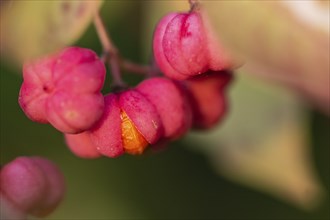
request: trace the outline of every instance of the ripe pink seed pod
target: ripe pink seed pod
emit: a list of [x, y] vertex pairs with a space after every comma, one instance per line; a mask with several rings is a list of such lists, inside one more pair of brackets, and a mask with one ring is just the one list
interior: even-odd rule
[[47, 184], [43, 171], [28, 157], [20, 157], [5, 165], [2, 169], [0, 174], [1, 176], [0, 184], [1, 188], [1, 192], [10, 200], [21, 210], [25, 212], [30, 212], [41, 204], [46, 194]]
[[97, 151], [96, 146], [94, 143], [91, 139], [89, 131], [87, 131], [77, 134], [64, 134], [65, 140], [67, 145], [73, 153], [77, 156], [82, 158], [91, 159], [101, 157], [101, 154]]
[[105, 97], [105, 110], [103, 116], [96, 125], [92, 128], [90, 132], [92, 140], [97, 147], [97, 150], [102, 154], [109, 157], [117, 157], [125, 152], [131, 154], [141, 154], [146, 148], [149, 143], [152, 144], [156, 143], [163, 135], [163, 126], [160, 118], [153, 104], [139, 92], [132, 89], [116, 94], [110, 94]]
[[185, 90], [183, 87], [183, 85], [178, 82], [162, 77], [156, 77], [149, 79], [142, 82], [137, 86], [137, 90], [145, 96], [155, 107], [161, 118], [164, 129], [164, 137], [172, 140], [177, 138], [181, 136], [189, 130], [191, 126], [192, 122], [192, 115], [191, 108], [189, 104]]
[[50, 123], [59, 130], [65, 133], [79, 133], [88, 129], [100, 118], [103, 112], [104, 102], [103, 97], [100, 91], [103, 85], [105, 77], [105, 68], [103, 63], [94, 52], [88, 49], [76, 47], [69, 47], [59, 53], [31, 62], [25, 64], [23, 68], [23, 76], [24, 80], [19, 95], [19, 103], [22, 109], [29, 118], [34, 121], [44, 123]]
[[122, 110], [125, 112], [136, 128], [148, 142], [148, 143], [153, 144], [155, 143], [163, 136], [164, 130], [162, 122], [157, 110], [151, 102], [142, 94], [135, 89], [131, 89], [123, 92], [119, 96], [119, 104]]
[[190, 95], [190, 100], [193, 112], [193, 124], [194, 128], [206, 129], [212, 127], [221, 121], [221, 120], [225, 115], [227, 111], [228, 107], [225, 91], [228, 85], [232, 79], [232, 74], [226, 71], [221, 71], [217, 72], [209, 72], [199, 76], [186, 80], [186, 84]]
[[171, 13], [162, 18], [157, 25], [155, 31], [153, 39], [153, 46], [154, 56], [157, 63], [162, 72], [169, 77], [180, 80], [188, 78], [205, 72], [208, 70], [221, 70], [234, 67], [233, 66], [224, 50], [216, 38], [206, 15], [202, 10], [198, 9], [188, 13]]
[[45, 216], [55, 209], [64, 196], [65, 190], [64, 180], [63, 176], [57, 167], [51, 162], [45, 159], [38, 157], [19, 157], [7, 164], [1, 169], [0, 176], [1, 196], [5, 197], [4, 201], [12, 203], [9, 207], [13, 207], [23, 213], [27, 213], [38, 216]]

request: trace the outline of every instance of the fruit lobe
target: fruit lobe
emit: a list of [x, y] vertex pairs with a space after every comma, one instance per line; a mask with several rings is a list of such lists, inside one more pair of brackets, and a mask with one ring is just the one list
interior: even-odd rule
[[82, 133], [76, 134], [64, 134], [65, 140], [67, 145], [74, 154], [79, 157], [84, 158], [91, 158], [89, 159], [97, 158], [101, 156], [101, 154], [97, 151], [96, 146], [92, 141], [90, 135], [91, 134], [87, 131]]
[[92, 141], [96, 146], [98, 152], [105, 156], [114, 158], [119, 156], [123, 154], [124, 150], [121, 135], [121, 120], [120, 116], [121, 110], [118, 101], [118, 94], [109, 94], [104, 97], [105, 103], [104, 113], [101, 118], [93, 127], [90, 131], [90, 136]]
[[164, 77], [153, 77], [142, 82], [137, 86], [137, 90], [145, 96], [155, 107], [161, 119], [164, 129], [164, 138], [175, 139], [181, 136], [188, 131], [191, 126], [192, 120], [192, 115], [191, 108], [189, 104], [186, 92], [183, 87], [180, 83], [173, 80], [168, 79]]
[[147, 141], [148, 143], [153, 144], [157, 142], [163, 135], [164, 131], [163, 125], [160, 117], [154, 105], [142, 94], [135, 89], [131, 89], [123, 92], [119, 94], [119, 104], [122, 110], [125, 112], [136, 128], [143, 136]]
[[190, 96], [190, 100], [193, 112], [193, 127], [203, 129], [210, 128], [214, 126], [221, 121], [225, 115], [228, 109], [228, 105], [226, 97], [226, 88], [232, 79], [232, 74], [223, 70], [218, 72], [209, 72], [200, 76], [187, 80], [186, 83]]

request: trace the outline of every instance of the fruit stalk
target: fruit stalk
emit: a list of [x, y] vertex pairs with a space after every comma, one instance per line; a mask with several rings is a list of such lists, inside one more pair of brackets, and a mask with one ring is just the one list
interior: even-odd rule
[[125, 84], [121, 77], [120, 70], [120, 66], [119, 62], [120, 62], [118, 51], [118, 50], [114, 45], [105, 28], [105, 26], [103, 22], [99, 13], [95, 13], [97, 14], [94, 17], [94, 24], [99, 38], [102, 45], [105, 56], [105, 61], [107, 62], [108, 60], [109, 64], [109, 68], [111, 69], [111, 73], [113, 78], [113, 81], [112, 86], [117, 87], [125, 87]]
[[99, 13], [97, 13], [94, 18], [94, 25], [103, 48], [104, 54], [104, 61], [109, 63], [113, 78], [113, 86], [117, 86], [121, 87], [126, 85], [121, 78], [120, 70], [121, 68], [130, 72], [137, 73], [142, 75], [146, 75], [151, 72], [151, 67], [147, 65], [142, 65], [123, 58], [120, 54], [119, 51], [111, 39], [106, 29], [101, 17]]

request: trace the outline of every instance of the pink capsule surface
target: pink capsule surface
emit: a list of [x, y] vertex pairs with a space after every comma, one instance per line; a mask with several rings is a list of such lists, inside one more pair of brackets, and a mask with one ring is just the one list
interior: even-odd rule
[[19, 95], [19, 103], [22, 109], [29, 118], [34, 121], [44, 123], [50, 123], [59, 130], [65, 133], [79, 133], [91, 128], [101, 116], [103, 112], [104, 102], [103, 97], [100, 91], [103, 85], [105, 77], [105, 68], [103, 63], [94, 52], [88, 49], [76, 47], [69, 47], [59, 53], [31, 62], [26, 63], [23, 68], [23, 76], [24, 80]]
[[164, 138], [175, 139], [181, 136], [191, 127], [192, 119], [192, 115], [191, 108], [187, 99], [184, 89], [181, 84], [172, 80], [162, 77], [156, 77], [149, 79], [142, 82], [137, 86], [137, 90], [145, 96], [155, 107], [161, 118], [164, 129]]
[[23, 69], [23, 78], [24, 80], [21, 87], [18, 100], [21, 107], [27, 117], [34, 121], [41, 123], [47, 123], [48, 121], [47, 116], [45, 112], [45, 107], [47, 99], [52, 92], [53, 92], [54, 86], [52, 82], [52, 70], [55, 63], [55, 59], [51, 57], [47, 57], [39, 60], [34, 63], [28, 63], [24, 64]]
[[52, 94], [52, 96], [48, 99], [45, 107], [48, 121], [56, 128], [61, 131], [65, 133], [78, 133], [86, 130], [90, 128], [101, 116], [104, 110], [104, 99], [101, 93], [97, 94], [96, 93], [88, 94], [83, 95], [74, 93], [69, 93], [61, 90]]
[[155, 143], [163, 136], [164, 132], [163, 124], [159, 115], [154, 105], [142, 94], [135, 89], [131, 89], [120, 93], [119, 98], [119, 104], [121, 109], [126, 113], [129, 118], [134, 124], [137, 129], [147, 141], [151, 144]]
[[1, 177], [0, 181], [1, 191], [11, 202], [21, 210], [25, 212], [30, 212], [37, 207], [41, 205], [47, 193], [47, 181], [45, 180], [45, 176], [43, 172], [38, 165], [33, 162], [30, 158], [26, 157], [20, 157], [7, 164], [2, 168], [0, 173]]
[[96, 150], [97, 147], [91, 139], [90, 133], [91, 132], [87, 131], [82, 133], [76, 134], [64, 134], [66, 144], [75, 155], [79, 157], [84, 158], [91, 159], [100, 157], [101, 155], [97, 149]]
[[124, 150], [122, 141], [121, 136], [121, 120], [120, 116], [121, 112], [118, 101], [118, 94], [109, 94], [104, 97], [105, 103], [104, 113], [101, 118], [97, 123], [90, 131], [91, 138], [92, 142], [96, 145], [97, 151], [104, 155], [108, 157], [113, 157], [111, 158], [117, 157], [123, 154]]
[[19, 157], [4, 166], [1, 170], [0, 175], [0, 180], [1, 196], [5, 197], [4, 201], [12, 204], [7, 204], [8, 208], [13, 207], [23, 213], [31, 214], [37, 216], [45, 216], [54, 210], [58, 205], [62, 199], [65, 193], [65, 189], [64, 178], [57, 166], [48, 160], [38, 157]]
[[171, 78], [182, 80], [205, 72], [209, 70], [222, 70], [231, 67], [231, 63], [220, 44], [216, 38], [206, 16], [199, 10], [195, 10], [188, 13], [170, 13], [162, 18], [157, 25], [154, 33], [153, 44], [154, 57], [159, 67], [164, 74]]
[[186, 82], [190, 95], [190, 100], [193, 111], [193, 124], [194, 128], [199, 128], [203, 129], [207, 128], [211, 128], [221, 121], [227, 112], [228, 106], [226, 95], [226, 87], [230, 82], [232, 78], [232, 74], [225, 71], [221, 71], [219, 72], [209, 72], [200, 76], [187, 80]]
[[31, 158], [39, 167], [43, 172], [47, 183], [47, 192], [45, 197], [41, 204], [35, 209], [30, 213], [34, 215], [36, 216], [43, 217], [49, 214], [55, 210], [64, 197], [66, 189], [64, 177], [58, 167], [52, 162], [44, 158], [40, 157], [31, 157]]

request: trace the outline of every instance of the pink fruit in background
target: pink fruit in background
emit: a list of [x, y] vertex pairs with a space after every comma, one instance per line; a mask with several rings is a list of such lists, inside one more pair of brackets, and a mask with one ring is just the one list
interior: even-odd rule
[[232, 74], [226, 71], [220, 71], [216, 72], [208, 72], [202, 75], [193, 78], [185, 81], [190, 95], [190, 100], [193, 111], [193, 126], [196, 128], [211, 128], [216, 124], [223, 118], [227, 111], [228, 105], [225, 92], [227, 86], [232, 79]]
[[185, 89], [181, 83], [162, 77], [155, 77], [142, 82], [137, 86], [137, 90], [145, 96], [155, 107], [160, 116], [162, 123], [164, 127], [164, 138], [171, 139], [175, 139], [181, 136], [189, 130], [191, 126], [192, 120], [192, 115], [191, 108], [188, 101], [187, 96]]
[[154, 106], [140, 93], [134, 90], [128, 90], [121, 93], [115, 94], [110, 94], [105, 97], [105, 108], [103, 116], [95, 126], [91, 130], [91, 137], [96, 146], [98, 151], [102, 154], [109, 157], [116, 157], [125, 152], [132, 154], [140, 154], [144, 151], [148, 144], [155, 144], [163, 134], [163, 127], [159, 116]]
[[39, 167], [43, 172], [45, 176], [45, 181], [47, 182], [47, 186], [45, 198], [43, 200], [40, 206], [35, 209], [30, 213], [36, 216], [45, 216], [52, 212], [58, 205], [63, 198], [64, 196], [65, 191], [65, 187], [64, 178], [61, 172], [55, 164], [54, 164], [50, 161], [44, 158], [38, 157], [31, 157], [31, 158]]
[[[2, 202], [11, 204], [5, 204], [4, 207], [10, 207], [11, 209], [15, 209], [19, 212], [31, 214], [40, 217], [47, 215], [55, 209], [64, 196], [65, 191], [64, 178], [59, 169], [51, 162], [45, 159], [38, 157], [19, 157], [7, 164], [1, 169], [0, 176], [0, 195]], [[1, 204], [1, 212], [2, 208], [3, 204]], [[10, 210], [9, 213], [15, 211]], [[10, 219], [10, 216], [6, 217]]]
[[25, 64], [23, 68], [23, 76], [24, 80], [19, 95], [19, 103], [24, 112], [31, 120], [42, 123], [50, 123], [59, 130], [66, 133], [79, 133], [90, 128], [101, 116], [103, 112], [104, 104], [103, 96], [100, 92], [104, 83], [105, 75], [105, 68], [103, 63], [92, 50], [76, 47], [70, 47], [57, 54]]
[[74, 154], [79, 157], [84, 158], [91, 158], [89, 159], [101, 157], [101, 155], [97, 150], [96, 146], [92, 140], [91, 139], [89, 131], [85, 131], [85, 132], [77, 134], [64, 134], [66, 143], [67, 145]]
[[214, 36], [206, 17], [201, 10], [195, 10], [188, 13], [171, 13], [162, 18], [157, 25], [154, 35], [153, 44], [154, 57], [161, 71], [168, 77], [181, 80], [203, 73], [209, 70], [223, 70], [233, 67], [224, 51]]

